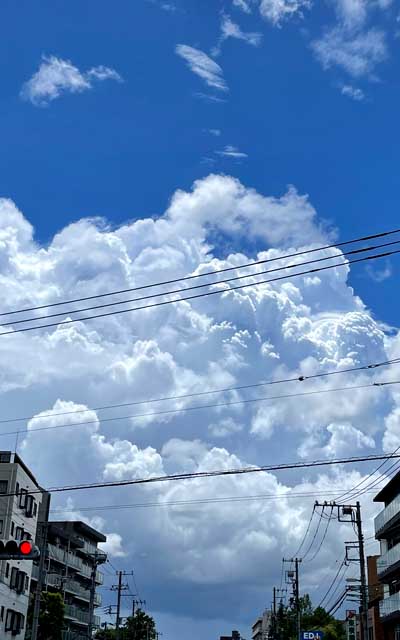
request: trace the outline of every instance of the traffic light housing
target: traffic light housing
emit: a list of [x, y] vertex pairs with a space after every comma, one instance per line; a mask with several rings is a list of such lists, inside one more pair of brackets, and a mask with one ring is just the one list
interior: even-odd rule
[[33, 545], [31, 541], [27, 540], [24, 540], [18, 543], [14, 540], [11, 540], [7, 542], [0, 541], [0, 560], [12, 559], [23, 560], [33, 560], [39, 558], [40, 552], [37, 546]]

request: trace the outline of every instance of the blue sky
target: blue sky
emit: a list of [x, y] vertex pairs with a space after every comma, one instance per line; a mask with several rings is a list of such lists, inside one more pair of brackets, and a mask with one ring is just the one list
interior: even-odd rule
[[[398, 227], [399, 86], [400, 8], [398, 0], [224, 0], [122, 0], [115, 5], [103, 0], [30, 3], [1, 2], [0, 199], [0, 246], [4, 311], [133, 285], [186, 274], [216, 255], [225, 267], [235, 252], [254, 260], [257, 252], [345, 239]], [[326, 370], [378, 360], [400, 352], [398, 329], [398, 258], [367, 267], [353, 267], [347, 280], [338, 274], [269, 289], [260, 298], [226, 299], [224, 306], [210, 301], [144, 319], [127, 315], [113, 321], [89, 323], [67, 333], [57, 330], [0, 343], [3, 371], [0, 380], [0, 409], [7, 415], [16, 415], [21, 404], [33, 415], [66, 406], [93, 407], [108, 401], [124, 402], [148, 389], [156, 397], [211, 385], [218, 388], [319, 365]], [[122, 422], [111, 432], [105, 423], [73, 442], [77, 456], [90, 448], [92, 455], [87, 474], [100, 478], [242, 463], [260, 464], [271, 460], [395, 448], [400, 442], [400, 399], [394, 392], [376, 401], [367, 393], [342, 402], [329, 401], [267, 410], [229, 411], [192, 418]], [[203, 512], [198, 522], [177, 512], [153, 517], [158, 527], [134, 512], [137, 540], [130, 540], [130, 526], [121, 514], [92, 523], [111, 533], [114, 562], [126, 570], [136, 567], [145, 594], [160, 617], [168, 638], [181, 637], [198, 624], [198, 637], [247, 628], [278, 576], [276, 540], [289, 551], [301, 537], [309, 516], [308, 505], [264, 529], [268, 514], [244, 510], [238, 517], [238, 535], [228, 539], [238, 558], [231, 568], [209, 548], [210, 541], [223, 540], [234, 512]], [[45, 484], [67, 483], [72, 474], [79, 478], [84, 471], [71, 457], [62, 469], [49, 459], [49, 451], [64, 451], [70, 442], [49, 431], [47, 448], [39, 446], [30, 434], [21, 452]], [[263, 482], [275, 494], [280, 480], [290, 486], [352, 486], [358, 479], [343, 470], [335, 476], [267, 477]], [[153, 499], [214, 495], [214, 491], [260, 493], [258, 485], [244, 484], [162, 490]], [[135, 501], [138, 495], [121, 493], [96, 497], [96, 505]], [[314, 574], [306, 574], [305, 584], [317, 594], [325, 567], [323, 559]], [[157, 587], [150, 578], [153, 536], [163, 558], [156, 570]], [[328, 555], [337, 553], [340, 540], [332, 536]], [[78, 514], [84, 499], [68, 504]], [[264, 561], [272, 569], [266, 579]], [[202, 64], [200, 76], [192, 64]], [[202, 575], [203, 563], [211, 575]]]

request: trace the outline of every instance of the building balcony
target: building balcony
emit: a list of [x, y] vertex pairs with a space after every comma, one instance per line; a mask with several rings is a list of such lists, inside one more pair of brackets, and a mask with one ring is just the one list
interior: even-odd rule
[[[87, 610], [82, 610], [72, 605], [66, 604], [64, 610], [64, 617], [73, 621], [87, 626], [89, 622], [89, 614]], [[100, 627], [100, 617], [95, 615], [93, 617], [93, 625], [96, 627]]]
[[393, 547], [384, 554], [379, 557], [377, 561], [377, 572], [379, 579], [384, 579], [385, 575], [389, 575], [391, 573], [395, 570], [400, 569], [400, 543]]
[[[82, 559], [64, 549], [48, 543], [48, 550], [50, 559], [54, 560], [68, 566], [68, 567], [77, 571], [86, 577], [91, 579], [92, 572], [92, 568], [88, 565], [82, 562]], [[100, 585], [103, 584], [104, 579], [102, 573], [96, 570], [96, 583]]]
[[400, 593], [396, 593], [384, 599], [379, 603], [379, 610], [381, 618], [385, 618], [391, 616], [396, 616], [400, 617]]
[[386, 507], [376, 516], [374, 521], [375, 527], [375, 534], [377, 537], [383, 533], [387, 529], [394, 524], [400, 519], [400, 494]]

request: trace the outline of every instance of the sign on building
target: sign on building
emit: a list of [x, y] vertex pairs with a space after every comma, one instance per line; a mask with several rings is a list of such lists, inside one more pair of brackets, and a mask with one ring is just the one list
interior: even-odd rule
[[301, 640], [323, 640], [323, 632], [321, 631], [316, 630], [314, 631], [303, 631], [301, 634]]
[[346, 640], [356, 640], [356, 615], [357, 615], [355, 610], [347, 610], [346, 613]]

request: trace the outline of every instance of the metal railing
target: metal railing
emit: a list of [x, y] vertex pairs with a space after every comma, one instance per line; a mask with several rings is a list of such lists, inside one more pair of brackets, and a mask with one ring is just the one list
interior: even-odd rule
[[396, 564], [400, 562], [400, 542], [382, 555], [377, 559], [377, 572], [379, 577], [381, 576], [389, 570], [391, 566]]
[[75, 570], [80, 570], [82, 566], [82, 561], [78, 557], [64, 549], [51, 544], [48, 544], [49, 557], [52, 559], [64, 564], [68, 564], [68, 566], [77, 569]]
[[393, 519], [397, 516], [400, 516], [400, 494], [376, 516], [374, 521], [375, 529], [375, 533], [377, 534]]
[[386, 617], [396, 613], [400, 613], [400, 593], [395, 593], [393, 595], [383, 599], [379, 604], [380, 617]]
[[[64, 610], [64, 617], [72, 619], [87, 625], [89, 622], [89, 612], [86, 610], [82, 610], [75, 606], [66, 604]], [[93, 624], [96, 628], [100, 626], [100, 616], [94, 615], [93, 618]]]

